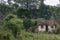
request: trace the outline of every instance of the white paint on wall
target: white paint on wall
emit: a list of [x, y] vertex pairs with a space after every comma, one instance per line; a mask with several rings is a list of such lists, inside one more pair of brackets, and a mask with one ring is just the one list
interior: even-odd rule
[[48, 26], [48, 31], [51, 31], [52, 30], [51, 26]]
[[[43, 29], [42, 27], [41, 29], [42, 26], [38, 26], [38, 30], [39, 32], [43, 32], [46, 31], [46, 25], [43, 25]], [[48, 31], [51, 32], [53, 32], [53, 30], [56, 30], [55, 26], [51, 27], [49, 24], [48, 29]]]
[[41, 31], [41, 26], [38, 26], [38, 30]]
[[41, 26], [38, 26], [38, 31], [46, 31], [46, 26], [44, 25], [42, 29]]
[[52, 32], [52, 31], [56, 29], [54, 25], [53, 28], [50, 26], [48, 26], [48, 31]]

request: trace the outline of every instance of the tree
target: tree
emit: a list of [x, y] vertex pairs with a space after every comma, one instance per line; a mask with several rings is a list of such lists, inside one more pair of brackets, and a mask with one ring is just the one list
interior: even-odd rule
[[0, 0], [0, 3], [4, 3], [4, 0]]
[[0, 19], [2, 16], [2, 19], [8, 14], [13, 12], [13, 7], [9, 7], [9, 6], [4, 4], [0, 4], [0, 15], [1, 13], [0, 17], [1, 15]]
[[24, 7], [22, 7], [24, 8], [20, 7], [17, 9], [17, 13], [15, 14], [19, 15], [17, 16], [21, 18], [28, 17], [29, 17], [30, 13], [29, 15], [29, 9], [28, 9]]
[[38, 8], [39, 4], [40, 6], [40, 1], [42, 0], [9, 0], [11, 1], [8, 0], [8, 3], [12, 1], [16, 3], [17, 4], [22, 5], [20, 6], [24, 6], [31, 9], [36, 8]]
[[54, 17], [52, 18], [56, 20], [56, 14], [57, 8], [53, 6], [49, 6], [49, 13], [51, 14], [51, 18]]
[[11, 4], [11, 0], [7, 0], [8, 4], [10, 5]]
[[22, 25], [23, 22], [19, 19], [16, 17], [16, 15], [11, 14], [7, 16], [4, 20], [4, 28], [7, 30], [11, 30], [14, 37], [17, 37], [21, 31], [23, 24]]
[[59, 6], [56, 10], [55, 17], [54, 15], [55, 20], [57, 20], [60, 24], [60, 8]]
[[23, 25], [26, 30], [28, 30], [31, 26], [32, 24], [30, 19], [29, 18], [25, 18], [23, 21]]
[[[41, 4], [39, 10], [40, 13], [39, 14], [41, 18], [48, 19], [50, 18], [49, 8], [50, 7], [44, 4], [44, 0], [41, 0]], [[49, 16], [49, 17], [48, 18], [48, 16]]]
[[41, 4], [39, 9], [40, 11], [39, 10], [40, 14], [39, 12], [40, 16], [41, 17], [49, 20], [53, 15], [55, 18], [55, 14], [54, 14], [56, 10], [56, 8], [52, 6], [48, 6], [44, 4], [44, 0], [41, 0], [41, 3], [39, 4]]

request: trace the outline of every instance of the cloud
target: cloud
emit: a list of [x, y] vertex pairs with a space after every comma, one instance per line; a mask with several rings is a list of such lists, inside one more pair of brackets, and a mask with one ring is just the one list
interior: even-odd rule
[[59, 4], [59, 0], [47, 0], [43, 2], [47, 5], [57, 6], [55, 5]]

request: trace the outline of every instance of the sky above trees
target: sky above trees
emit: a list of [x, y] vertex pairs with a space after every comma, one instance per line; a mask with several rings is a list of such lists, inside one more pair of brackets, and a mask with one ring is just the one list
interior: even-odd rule
[[55, 5], [59, 4], [59, 0], [46, 0], [45, 3], [45, 4], [54, 6]]
[[[59, 0], [46, 0], [43, 2], [47, 5], [56, 6], [58, 3], [59, 5]], [[4, 0], [6, 1], [8, 0]]]

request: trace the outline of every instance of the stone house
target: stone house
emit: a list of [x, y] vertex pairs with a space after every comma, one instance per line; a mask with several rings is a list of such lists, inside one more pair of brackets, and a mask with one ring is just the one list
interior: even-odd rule
[[32, 31], [37, 32], [52, 32], [50, 33], [55, 32], [56, 32], [57, 28], [57, 21], [53, 20], [38, 20], [37, 22], [36, 20], [36, 25], [34, 26]]

